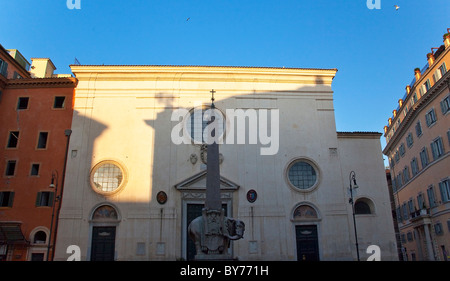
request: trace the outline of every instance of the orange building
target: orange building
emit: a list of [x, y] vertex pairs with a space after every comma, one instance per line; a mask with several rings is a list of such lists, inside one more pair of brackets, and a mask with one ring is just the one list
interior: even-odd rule
[[0, 44], [0, 147], [3, 158], [0, 162], [0, 260], [44, 260], [51, 259], [60, 199], [62, 195], [66, 150], [69, 139], [73, 110], [73, 95], [77, 80], [69, 75], [52, 74], [55, 68], [50, 59], [32, 59], [31, 67], [27, 60], [16, 50], [5, 50]]
[[410, 85], [406, 86], [406, 93], [399, 103], [384, 129], [387, 144], [383, 152], [389, 158], [395, 201], [404, 260], [450, 260], [450, 254], [450, 83], [450, 33], [443, 35], [444, 44], [431, 50], [427, 55], [428, 63], [421, 69], [417, 67], [414, 71], [414, 78]]

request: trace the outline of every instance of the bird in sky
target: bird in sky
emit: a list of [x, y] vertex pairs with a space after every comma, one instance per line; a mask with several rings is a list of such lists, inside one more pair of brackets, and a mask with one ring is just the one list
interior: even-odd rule
[[189, 17], [185, 20], [188, 21], [190, 20], [190, 17]]
[[398, 12], [398, 9], [401, 8], [397, 5], [394, 5], [395, 8]]

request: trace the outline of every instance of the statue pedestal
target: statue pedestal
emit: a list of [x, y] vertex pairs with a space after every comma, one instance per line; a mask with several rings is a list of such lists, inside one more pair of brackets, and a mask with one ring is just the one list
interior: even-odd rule
[[235, 259], [229, 254], [202, 254], [204, 253], [196, 255], [195, 256], [195, 260], [198, 261], [231, 261]]

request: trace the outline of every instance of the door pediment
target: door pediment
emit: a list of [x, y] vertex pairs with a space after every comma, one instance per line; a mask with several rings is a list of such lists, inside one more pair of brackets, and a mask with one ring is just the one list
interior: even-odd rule
[[[182, 191], [189, 190], [206, 190], [206, 178], [207, 170], [204, 170], [186, 179], [175, 185], [173, 186], [178, 190]], [[233, 191], [238, 190], [240, 186], [237, 184], [233, 182], [222, 176], [220, 176], [220, 190], [227, 191]]]

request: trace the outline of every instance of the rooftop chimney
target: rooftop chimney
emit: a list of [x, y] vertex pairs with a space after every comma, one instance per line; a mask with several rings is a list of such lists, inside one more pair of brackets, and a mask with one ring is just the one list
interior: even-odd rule
[[32, 63], [31, 66], [30, 73], [32, 78], [49, 78], [53, 77], [53, 73], [56, 68], [50, 58], [31, 58]]
[[428, 53], [427, 56], [428, 64], [431, 68], [432, 63], [433, 64], [435, 60], [434, 54], [432, 53]]
[[414, 73], [415, 71], [415, 76], [417, 82], [420, 78], [421, 76], [421, 73], [420, 68], [415, 68]]
[[[446, 50], [449, 46], [450, 48], [450, 33], [446, 33], [446, 35], [445, 33], [443, 37], [444, 41], [445, 48]], [[449, 29], [446, 30], [449, 31]]]

